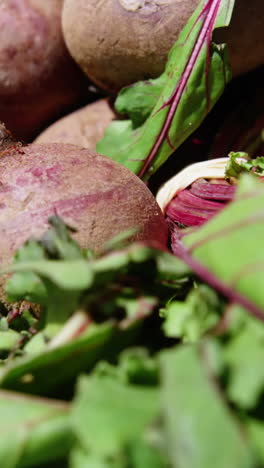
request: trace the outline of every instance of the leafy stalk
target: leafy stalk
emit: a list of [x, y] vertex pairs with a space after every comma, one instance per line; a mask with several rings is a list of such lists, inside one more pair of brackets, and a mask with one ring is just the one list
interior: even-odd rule
[[227, 297], [230, 302], [233, 303], [239, 304], [246, 309], [253, 315], [260, 320], [264, 321], [264, 314], [260, 307], [259, 307], [250, 300], [225, 283], [214, 274], [207, 269], [203, 264], [199, 262], [192, 256], [188, 250], [184, 245], [181, 240], [176, 238], [176, 233], [172, 233], [172, 248], [173, 252], [187, 264], [193, 271], [201, 279], [212, 287], [217, 291]]
[[[222, 93], [231, 75], [224, 45], [216, 45], [211, 42], [213, 30], [218, 27], [223, 27], [229, 24], [235, 0], [207, 0], [201, 2], [180, 35], [178, 40], [171, 50], [164, 74], [156, 80], [150, 80], [122, 90], [120, 96], [117, 100], [117, 110], [129, 114], [131, 120], [113, 122], [108, 129], [105, 136], [97, 146], [98, 151], [121, 163], [144, 179], [148, 179], [200, 124]], [[140, 113], [149, 116], [141, 126], [136, 126], [140, 120]], [[155, 95], [161, 90], [158, 100]], [[152, 93], [152, 99], [148, 98]]]

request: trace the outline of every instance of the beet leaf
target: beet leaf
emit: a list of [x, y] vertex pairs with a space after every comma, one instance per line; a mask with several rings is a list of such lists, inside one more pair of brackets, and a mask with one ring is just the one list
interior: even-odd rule
[[[178, 38], [170, 53], [164, 74], [160, 78], [141, 83], [122, 91], [117, 101], [117, 110], [128, 113], [132, 120], [114, 121], [107, 130], [105, 136], [97, 145], [97, 150], [124, 165], [144, 179], [149, 178], [200, 124], [221, 95], [231, 75], [225, 45], [219, 45], [212, 43], [212, 34], [214, 29], [225, 26], [229, 24], [235, 0], [202, 0]], [[149, 114], [149, 118], [142, 122]]]
[[226, 177], [238, 177], [241, 173], [252, 172], [260, 176], [264, 177], [264, 157], [262, 156], [256, 157], [255, 159], [251, 159], [246, 153], [236, 152], [231, 152], [229, 155], [229, 160], [226, 167]]
[[229, 302], [239, 304], [259, 319], [264, 320], [264, 291], [263, 287], [264, 265], [263, 239], [264, 235], [264, 188], [262, 183], [254, 177], [249, 175], [244, 175], [241, 179], [234, 201], [212, 219], [194, 232], [185, 236], [183, 241], [179, 240], [175, 232], [172, 236], [172, 245], [174, 252], [191, 267], [196, 274], [219, 292], [226, 296]]
[[52, 467], [54, 462], [67, 454], [73, 444], [74, 438], [73, 432], [71, 428], [69, 415], [70, 405], [65, 402], [35, 397], [35, 396], [0, 390], [0, 411], [1, 415], [0, 428], [2, 434], [0, 446], [0, 465], [7, 468], [24, 467], [35, 467], [45, 462]]

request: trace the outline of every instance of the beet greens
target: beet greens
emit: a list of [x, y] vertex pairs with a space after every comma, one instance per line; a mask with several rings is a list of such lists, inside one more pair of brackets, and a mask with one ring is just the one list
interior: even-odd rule
[[[129, 114], [131, 120], [113, 122], [107, 130], [105, 136], [97, 145], [97, 150], [124, 165], [144, 179], [148, 179], [167, 159], [179, 146], [200, 124], [221, 95], [231, 75], [225, 46], [211, 43], [214, 28], [228, 26], [234, 5], [234, 0], [209, 0], [201, 2], [183, 30], [170, 53], [164, 74], [156, 80], [152, 80], [126, 88], [122, 91], [116, 105], [117, 111]], [[148, 118], [141, 125], [137, 126], [141, 120], [143, 107], [145, 117], [149, 114]]]
[[[198, 163], [190, 174], [188, 167], [168, 181], [157, 195], [157, 201], [169, 221], [171, 236], [167, 251], [162, 251], [146, 243], [129, 241], [132, 231], [123, 232], [96, 252], [81, 248], [72, 237], [74, 230], [56, 216], [49, 219], [49, 228], [40, 238], [28, 240], [17, 252], [11, 265], [0, 273], [8, 276], [5, 286], [6, 297], [0, 304], [0, 466], [4, 468], [69, 467], [78, 468], [260, 468], [264, 466], [264, 426], [263, 419], [264, 397], [264, 246], [264, 158], [250, 159], [245, 153], [231, 153], [229, 161], [225, 158]], [[114, 121], [98, 146], [99, 151], [121, 163], [146, 180], [150, 177], [200, 124], [222, 93], [230, 77], [226, 47], [211, 43], [213, 30], [229, 24], [235, 0], [202, 0], [170, 53], [165, 72], [157, 79], [139, 83], [121, 91], [116, 102], [118, 112], [126, 114], [130, 120]]]

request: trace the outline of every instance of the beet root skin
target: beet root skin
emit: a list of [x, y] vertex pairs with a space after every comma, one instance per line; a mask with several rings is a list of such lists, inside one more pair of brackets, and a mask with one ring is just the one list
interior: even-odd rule
[[[71, 54], [89, 78], [102, 87], [114, 92], [125, 86], [140, 80], [157, 77], [163, 72], [169, 51], [177, 39], [180, 32], [200, 1], [198, 0], [102, 0], [64, 0], [62, 15], [62, 24], [63, 32], [67, 46]], [[264, 5], [263, 0], [240, 0], [235, 3], [232, 19], [229, 27], [214, 31], [214, 40], [219, 43], [227, 42], [233, 76], [237, 76], [262, 65], [264, 60], [264, 47], [263, 21]]]
[[91, 80], [101, 87], [114, 92], [125, 86], [140, 80], [157, 77], [162, 73], [166, 62], [168, 53], [183, 26], [198, 4], [199, 0], [184, 1], [172, 0], [161, 1], [153, 0], [146, 1], [116, 0], [88, 0], [65, 0], [62, 12], [62, 28], [66, 44], [72, 56]]
[[97, 143], [103, 136], [106, 129], [113, 119], [114, 119], [115, 115], [108, 102], [107, 99], [100, 99], [58, 120], [46, 129], [35, 139], [34, 143], [68, 143], [81, 146], [81, 147], [90, 149], [94, 151]]
[[61, 12], [63, 0], [9, 0], [0, 2], [0, 117], [16, 137], [25, 141], [29, 141], [52, 119], [76, 105], [82, 97], [87, 95], [87, 82], [81, 71], [69, 54], [64, 41], [61, 29]]
[[133, 239], [153, 242], [157, 247], [166, 248], [167, 236], [166, 223], [153, 195], [140, 179], [124, 167], [105, 157], [73, 145], [55, 144], [32, 144], [3, 155], [0, 159], [0, 232], [1, 236], [0, 265], [3, 266], [8, 264], [16, 250], [30, 237], [38, 238], [48, 227], [48, 218], [52, 215], [58, 215], [68, 224], [77, 229], [75, 237], [82, 247], [99, 251], [108, 240], [122, 231], [135, 227], [139, 229]]

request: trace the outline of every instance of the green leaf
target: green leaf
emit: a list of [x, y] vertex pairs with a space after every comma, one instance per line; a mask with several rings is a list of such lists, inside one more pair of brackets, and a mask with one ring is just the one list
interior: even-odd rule
[[192, 233], [184, 237], [183, 244], [178, 243], [173, 247], [174, 253], [179, 255], [202, 279], [222, 293], [232, 302], [239, 304], [260, 319], [264, 320], [264, 290], [263, 286], [264, 260], [263, 240], [264, 236], [264, 185], [254, 177], [249, 175], [244, 175], [241, 179], [234, 201], [226, 206], [220, 213]]
[[225, 172], [227, 177], [237, 177], [244, 173], [253, 172], [258, 175], [263, 176], [264, 174], [264, 157], [258, 157], [254, 159], [250, 158], [247, 153], [241, 152], [231, 152], [229, 155], [229, 160], [227, 163]]
[[120, 463], [116, 460], [110, 459], [107, 460], [97, 455], [92, 455], [79, 448], [75, 448], [71, 453], [70, 460], [70, 468], [123, 468], [124, 466], [122, 462]]
[[35, 352], [15, 359], [8, 362], [0, 371], [0, 387], [25, 392], [30, 392], [45, 395], [71, 379], [81, 371], [92, 367], [106, 352], [110, 352], [109, 348], [115, 348], [113, 341], [116, 339], [117, 343], [120, 339], [117, 332], [115, 332], [114, 325], [109, 323], [98, 326], [90, 326], [86, 332], [78, 338], [56, 348], [50, 348], [46, 345], [44, 349], [40, 352]]
[[[62, 316], [62, 320], [67, 318], [68, 312], [73, 312], [76, 305], [79, 294], [74, 293], [74, 291], [79, 291], [91, 285], [92, 279], [92, 274], [86, 259], [86, 255], [75, 241], [70, 236], [71, 229], [58, 217], [54, 216], [49, 219], [50, 227], [43, 235], [40, 240], [31, 239], [22, 246], [17, 252], [15, 256], [13, 265], [8, 270], [14, 273], [7, 282], [5, 288], [9, 301], [25, 300], [37, 303], [43, 305], [49, 304], [49, 308], [53, 317], [53, 321], [56, 321], [56, 315]], [[63, 313], [57, 313], [61, 310], [58, 303], [64, 295], [64, 301]], [[59, 293], [59, 288], [64, 291]], [[71, 293], [67, 294], [68, 289]]]
[[212, 289], [203, 284], [193, 288], [184, 301], [173, 300], [169, 302], [168, 306], [162, 310], [162, 316], [165, 317], [165, 321], [163, 325], [163, 329], [166, 336], [181, 338], [186, 342], [195, 342], [201, 338], [203, 334], [216, 325], [219, 319], [219, 313], [221, 310], [221, 304], [217, 295]]
[[48, 279], [58, 286], [67, 290], [81, 290], [90, 286], [92, 282], [93, 278], [92, 272], [87, 261], [83, 259], [77, 260], [62, 261], [56, 260], [47, 260], [20, 262], [9, 267], [8, 272], [30, 272]]
[[97, 151], [126, 166], [141, 177], [146, 178], [150, 177], [200, 124], [223, 92], [226, 82], [231, 78], [225, 47], [221, 45], [210, 44], [212, 33], [215, 28], [227, 26], [231, 17], [234, 1], [229, 0], [201, 1], [199, 5], [178, 38], [170, 53], [164, 74], [160, 78], [136, 85], [122, 91], [117, 101], [117, 111], [126, 112], [131, 116], [131, 121], [116, 121], [111, 124], [104, 137], [97, 145]]
[[162, 252], [157, 258], [157, 266], [159, 273], [161, 279], [169, 281], [174, 281], [182, 279], [187, 280], [190, 275], [191, 271], [188, 265], [170, 253], [166, 252]]
[[158, 408], [158, 394], [156, 389], [143, 387], [120, 382], [116, 379], [110, 376], [100, 376], [96, 374], [90, 377], [82, 377], [79, 382], [77, 396], [73, 405], [72, 418], [72, 423], [76, 434], [81, 444], [88, 451], [104, 456], [113, 456], [139, 435], [153, 420], [156, 416]]
[[263, 420], [261, 421], [256, 420], [252, 419], [249, 419], [247, 423], [247, 428], [249, 433], [250, 439], [251, 437], [253, 447], [255, 450], [258, 456], [260, 461], [259, 465], [260, 467], [264, 465], [264, 427]]
[[152, 248], [146, 245], [139, 243], [133, 243], [132, 245], [123, 249], [111, 252], [107, 255], [101, 257], [92, 261], [92, 268], [95, 273], [110, 272], [121, 272], [123, 267], [127, 268], [129, 264], [136, 263], [141, 263], [146, 262], [151, 259], [154, 259], [160, 255], [160, 251]]
[[93, 281], [93, 273], [87, 260], [81, 259], [77, 260], [43, 260], [27, 262], [19, 262], [10, 267], [10, 271], [17, 272], [7, 283], [6, 290], [8, 293], [9, 300], [21, 300], [25, 299], [37, 302], [44, 306], [47, 314], [46, 321], [47, 325], [53, 325], [46, 329], [46, 335], [50, 338], [54, 336], [60, 328], [70, 316], [78, 307], [82, 291], [90, 286]]
[[[34, 393], [41, 395], [49, 395], [53, 392], [63, 391], [65, 385], [77, 377], [79, 372], [90, 371], [99, 360], [115, 358], [121, 350], [131, 345], [136, 339], [141, 328], [142, 320], [139, 319], [123, 329], [119, 329], [114, 323], [108, 322], [98, 325], [93, 324], [89, 325], [85, 331], [77, 337], [72, 336], [65, 344], [61, 344], [55, 347], [51, 347], [47, 344], [40, 346], [40, 351], [33, 351], [22, 357], [18, 357], [10, 361], [0, 369], [0, 387], [2, 388], [25, 392]], [[36, 337], [41, 337], [40, 332]]]
[[[39, 299], [39, 303], [46, 303], [51, 293], [50, 288], [52, 283], [58, 290], [71, 293], [83, 291], [91, 287], [96, 280], [104, 273], [105, 282], [109, 281], [112, 276], [118, 275], [134, 265], [154, 260], [156, 264], [157, 276], [164, 278], [176, 280], [187, 275], [189, 270], [184, 263], [177, 259], [172, 255], [166, 252], [159, 251], [141, 243], [135, 243], [128, 247], [108, 253], [99, 258], [85, 259], [59, 260], [52, 260], [32, 259], [29, 254], [29, 258], [25, 255], [17, 262], [10, 266], [8, 271], [16, 273], [7, 282], [6, 289], [11, 300], [32, 299]], [[19, 252], [19, 254], [23, 253], [24, 246]]]
[[154, 468], [168, 468], [170, 465], [167, 456], [157, 449], [149, 444], [145, 441], [140, 440], [136, 440], [132, 445], [129, 451], [130, 459], [131, 466], [135, 468], [145, 468], [149, 467]]
[[146, 386], [158, 384], [158, 368], [156, 360], [149, 356], [148, 351], [144, 348], [131, 348], [122, 352], [121, 356], [119, 358], [119, 369], [120, 377], [123, 381], [128, 382], [133, 384], [148, 385]]
[[54, 461], [69, 453], [73, 442], [73, 434], [69, 422], [69, 406], [65, 403], [42, 399], [4, 391], [0, 391], [0, 429], [1, 433], [0, 446], [0, 465], [5, 468], [28, 467], [35, 467], [41, 463]]
[[60, 217], [56, 216], [49, 217], [50, 228], [45, 232], [39, 242], [42, 246], [48, 256], [54, 258], [58, 258], [66, 260], [75, 260], [78, 258], [85, 258], [85, 253], [77, 243], [73, 239], [70, 234], [76, 231], [65, 224]]
[[[5, 285], [5, 290], [10, 301], [16, 301], [22, 298], [29, 301], [41, 304], [45, 302], [47, 295], [45, 287], [39, 276], [31, 271], [18, 272], [9, 278]], [[14, 267], [19, 264], [23, 265], [26, 261], [26, 263], [33, 261], [36, 262], [45, 260], [45, 253], [42, 247], [38, 241], [30, 239], [17, 251], [14, 257]]]
[[145, 441], [139, 440], [136, 439], [124, 452], [120, 452], [114, 457], [105, 457], [85, 452], [85, 451], [78, 448], [72, 451], [70, 468], [126, 468], [129, 467], [135, 468], [167, 468], [170, 466], [165, 455], [161, 454], [160, 452]]
[[138, 126], [142, 125], [151, 113], [159, 98], [167, 79], [166, 75], [162, 74], [159, 78], [138, 82], [121, 90], [115, 102], [115, 108], [118, 113], [127, 115], [132, 122], [133, 128], [137, 128]]
[[[17, 301], [25, 300], [41, 304], [42, 308], [41, 320], [33, 326], [43, 330], [39, 337], [32, 337], [24, 351], [38, 352], [45, 349], [45, 342], [55, 337], [72, 314], [80, 308], [89, 311], [91, 320], [97, 321], [113, 319], [123, 320], [122, 327], [126, 327], [131, 323], [147, 316], [158, 306], [159, 294], [170, 294], [170, 283], [173, 277], [173, 287], [180, 289], [186, 280], [185, 276], [189, 273], [184, 263], [178, 260], [172, 255], [152, 248], [142, 243], [135, 243], [122, 249], [107, 252], [100, 257], [80, 258], [80, 251], [76, 249], [76, 259], [66, 260], [60, 259], [64, 256], [58, 253], [58, 259], [54, 260], [48, 259], [52, 252], [51, 245], [43, 247], [42, 240], [29, 243], [22, 247], [17, 255], [16, 262], [8, 269], [14, 273], [7, 283], [6, 288], [10, 300]], [[58, 238], [54, 234], [53, 243]], [[120, 311], [123, 317], [117, 316]], [[42, 239], [46, 238], [45, 233]]]
[[5, 331], [0, 331], [0, 351], [4, 351], [11, 350], [18, 344], [20, 337], [19, 333], [18, 333], [15, 331], [10, 329]]
[[161, 376], [161, 393], [163, 413], [167, 435], [168, 450], [172, 466], [176, 468], [209, 468], [213, 467], [218, 468], [246, 468], [253, 467], [250, 451], [246, 445], [240, 429], [226, 407], [209, 371], [202, 359], [202, 349], [189, 346], [183, 346], [177, 349], [162, 352], [159, 359]]
[[258, 400], [264, 389], [264, 371], [263, 367], [264, 345], [264, 329], [263, 324], [252, 317], [247, 317], [245, 310], [244, 313], [246, 319], [244, 325], [241, 330], [237, 332], [224, 348], [223, 353], [224, 359], [228, 367], [230, 377], [228, 382], [227, 393], [229, 398], [240, 407], [244, 409], [250, 409], [254, 408]]
[[34, 273], [30, 271], [25, 271], [23, 268], [24, 263], [21, 263], [22, 267], [22, 271], [14, 274], [8, 279], [5, 285], [5, 291], [7, 295], [9, 301], [14, 302], [19, 301], [20, 299], [29, 301], [43, 305], [47, 300], [47, 291], [43, 282], [39, 276]]

